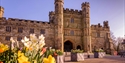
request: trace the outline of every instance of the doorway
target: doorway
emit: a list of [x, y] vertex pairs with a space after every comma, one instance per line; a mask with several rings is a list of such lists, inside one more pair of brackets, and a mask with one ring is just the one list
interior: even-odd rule
[[81, 51], [81, 46], [79, 45], [78, 44], [77, 49], [80, 49]]
[[72, 48], [73, 50], [73, 46], [72, 42], [68, 41], [67, 41], [65, 42], [64, 43], [64, 52], [71, 52]]

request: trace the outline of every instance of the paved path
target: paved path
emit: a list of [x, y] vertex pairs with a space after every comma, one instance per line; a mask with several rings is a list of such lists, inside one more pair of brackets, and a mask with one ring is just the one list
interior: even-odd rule
[[71, 62], [70, 59], [70, 55], [65, 57], [65, 62], [63, 63], [125, 63], [125, 58], [122, 58], [119, 56], [106, 55], [104, 58], [95, 58], [94, 59], [93, 54], [91, 54], [91, 58], [87, 58], [85, 54], [85, 60], [83, 61], [75, 62]]

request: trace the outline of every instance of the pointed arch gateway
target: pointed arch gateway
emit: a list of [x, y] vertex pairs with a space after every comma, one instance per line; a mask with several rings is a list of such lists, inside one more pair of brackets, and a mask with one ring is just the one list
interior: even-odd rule
[[73, 43], [70, 41], [68, 40], [64, 42], [64, 52], [71, 52], [71, 51], [73, 48]]
[[81, 46], [79, 45], [78, 44], [77, 49], [80, 49], [81, 51]]

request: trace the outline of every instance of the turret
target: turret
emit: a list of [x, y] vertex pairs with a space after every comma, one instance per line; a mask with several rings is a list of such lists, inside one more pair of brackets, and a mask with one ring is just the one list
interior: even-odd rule
[[55, 6], [55, 14], [63, 14], [63, 7], [64, 1], [62, 0], [55, 0], [55, 4], [54, 2]]
[[81, 6], [82, 10], [82, 13], [83, 17], [90, 18], [90, 6], [89, 2], [83, 2]]
[[63, 51], [63, 7], [64, 1], [62, 0], [55, 0], [55, 15], [54, 19], [55, 29], [55, 45], [56, 43], [55, 48], [57, 48]]
[[83, 48], [86, 52], [89, 51], [91, 52], [91, 35], [90, 37], [91, 33], [90, 20], [90, 9], [89, 2], [84, 2], [84, 4], [83, 2], [81, 6], [82, 10], [82, 18], [83, 32], [83, 45], [84, 47]]
[[54, 23], [54, 18], [55, 12], [51, 11], [50, 13], [49, 11], [49, 22]]
[[108, 21], [104, 21], [103, 24], [103, 25], [105, 28], [109, 28]]
[[4, 12], [4, 8], [0, 6], [0, 18], [3, 17]]

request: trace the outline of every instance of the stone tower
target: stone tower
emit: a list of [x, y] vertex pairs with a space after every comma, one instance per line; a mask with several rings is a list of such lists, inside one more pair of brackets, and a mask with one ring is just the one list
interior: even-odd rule
[[91, 33], [90, 20], [90, 7], [89, 2], [86, 2], [82, 3], [82, 16], [83, 30], [83, 46], [84, 44], [83, 49], [86, 51], [90, 51], [91, 53]]
[[55, 45], [58, 45], [55, 47], [63, 51], [63, 7], [64, 1], [62, 0], [55, 0], [55, 18], [54, 22], [55, 28]]
[[0, 18], [3, 17], [4, 12], [4, 8], [0, 6]]

